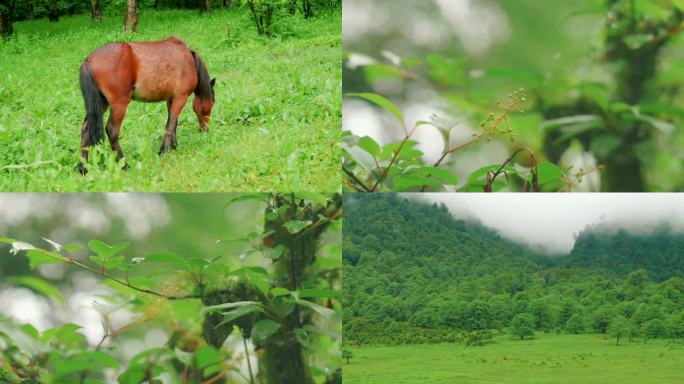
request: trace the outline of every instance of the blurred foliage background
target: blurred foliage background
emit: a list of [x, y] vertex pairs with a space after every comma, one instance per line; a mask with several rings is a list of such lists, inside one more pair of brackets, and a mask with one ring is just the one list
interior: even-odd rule
[[[95, 238], [109, 244], [131, 243], [122, 253], [126, 261], [169, 252], [186, 259], [206, 259], [221, 266], [220, 270], [235, 271], [257, 267], [273, 273], [275, 261], [254, 250], [253, 245], [241, 240], [246, 237], [255, 239], [264, 234], [264, 203], [249, 196], [236, 194], [99, 194], [9, 193], [0, 195], [0, 233], [2, 237], [18, 239], [44, 249], [51, 249], [45, 238], [61, 244], [86, 244]], [[0, 336], [8, 333], [19, 345], [30, 345], [15, 327], [28, 323], [41, 332], [73, 323], [81, 327], [69, 340], [81, 334], [86, 337], [88, 347], [64, 348], [60, 358], [56, 352], [50, 353], [58, 363], [76, 369], [67, 358], [74, 350], [97, 351], [101, 348], [121, 362], [121, 368], [131, 367], [140, 352], [156, 353], [167, 348], [182, 362], [186, 351], [207, 354], [220, 361], [212, 346], [204, 347], [202, 303], [199, 299], [169, 300], [136, 292], [96, 274], [66, 263], [44, 264], [31, 271], [28, 258], [23, 254], [12, 254], [10, 245], [0, 243]], [[320, 337], [308, 344], [309, 363], [317, 382], [321, 382], [340, 365], [338, 346], [342, 318], [336, 312], [332, 317], [316, 320], [316, 329], [338, 338]], [[220, 353], [228, 359], [221, 364], [233, 372], [216, 382], [249, 382], [250, 368], [258, 375], [259, 346], [249, 342], [247, 357], [240, 332], [235, 331], [224, 343]], [[182, 296], [196, 294], [194, 283], [187, 278], [181, 279], [177, 269], [166, 273], [152, 263], [129, 276], [133, 286], [153, 279], [153, 291]], [[323, 235], [316, 255], [337, 265], [327, 247], [341, 242], [341, 231], [334, 224]], [[181, 375], [182, 366], [174, 359], [162, 376], [167, 383], [195, 382]], [[60, 291], [19, 283], [27, 276], [37, 276], [54, 285]], [[0, 365], [12, 361], [7, 341], [0, 337]], [[77, 261], [88, 264], [88, 256], [94, 254], [85, 247], [72, 253]], [[114, 382], [122, 370], [105, 368], [106, 382]], [[119, 331], [104, 340], [103, 332], [105, 324], [111, 332]], [[119, 376], [120, 383], [136, 382], [129, 377]], [[231, 279], [225, 278], [222, 284], [229, 288]], [[110, 272], [122, 279], [122, 275], [112, 268]], [[243, 200], [238, 203], [228, 204], [233, 199]], [[173, 366], [181, 370], [173, 375]], [[136, 275], [146, 277], [135, 281]], [[54, 339], [50, 345], [57, 348]]]
[[[343, 88], [345, 93], [370, 92], [385, 96], [401, 108], [409, 127], [419, 120], [436, 120], [442, 128], [420, 125], [413, 136], [426, 163], [435, 163], [445, 146], [453, 146], [466, 142], [479, 132], [478, 125], [490, 115], [499, 113], [497, 105], [513, 92], [523, 89], [527, 99], [522, 108], [508, 117], [514, 137], [506, 135], [479, 142], [450, 155], [447, 168], [458, 176], [461, 187], [473, 171], [490, 164], [502, 164], [516, 148], [529, 147], [539, 158], [559, 165], [572, 184], [571, 191], [679, 191], [684, 189], [684, 132], [682, 128], [684, 98], [681, 89], [684, 79], [684, 44], [681, 33], [684, 2], [677, 0], [588, 0], [566, 1], [523, 0], [514, 2], [499, 0], [379, 0], [375, 1], [345, 0], [343, 12], [343, 38], [346, 57]], [[344, 129], [358, 136], [369, 135], [382, 145], [400, 140], [405, 135], [394, 118], [364, 100], [348, 97], [344, 101]], [[520, 156], [516, 166], [529, 166], [525, 156]]]

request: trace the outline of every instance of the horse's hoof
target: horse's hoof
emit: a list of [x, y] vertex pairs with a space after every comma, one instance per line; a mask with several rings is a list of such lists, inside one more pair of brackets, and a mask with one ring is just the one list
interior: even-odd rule
[[126, 162], [122, 168], [123, 171], [127, 171], [131, 168], [130, 167]]
[[85, 167], [83, 163], [79, 163], [77, 167], [76, 167], [78, 172], [83, 175], [86, 175], [88, 172], [87, 168]]

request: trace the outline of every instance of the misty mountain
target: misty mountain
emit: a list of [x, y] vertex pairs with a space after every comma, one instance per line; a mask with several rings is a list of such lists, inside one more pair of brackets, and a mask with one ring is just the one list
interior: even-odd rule
[[537, 331], [581, 333], [585, 331], [606, 332], [607, 326], [617, 315], [633, 319], [637, 328], [646, 327], [650, 320], [663, 322], [668, 330], [655, 336], [678, 335], [680, 324], [684, 332], [684, 285], [681, 253], [684, 243], [682, 236], [663, 230], [645, 236], [590, 227], [580, 234], [571, 255], [550, 257], [503, 237], [497, 232], [478, 223], [461, 220], [453, 216], [445, 205], [403, 198], [395, 194], [345, 194], [345, 217], [343, 223], [343, 319], [345, 340], [352, 343], [393, 344], [454, 341], [464, 337], [463, 333], [499, 331], [508, 327], [514, 316], [523, 315], [534, 317]]
[[598, 268], [615, 275], [626, 275], [634, 270], [643, 268], [648, 271], [651, 278], [659, 280], [664, 280], [673, 276], [684, 276], [684, 234], [673, 232], [667, 224], [663, 224], [648, 233], [636, 234], [622, 229], [616, 230], [599, 226], [590, 226], [580, 233], [571, 252], [563, 261], [562, 265], [569, 267]]

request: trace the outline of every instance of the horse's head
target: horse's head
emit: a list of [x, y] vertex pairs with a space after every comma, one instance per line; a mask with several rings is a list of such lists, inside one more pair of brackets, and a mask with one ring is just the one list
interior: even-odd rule
[[196, 94], [193, 103], [193, 108], [198, 118], [200, 126], [200, 131], [208, 131], [207, 125], [209, 124], [211, 117], [211, 112], [215, 101], [214, 88], [216, 78], [210, 80], [211, 92], [208, 94]]

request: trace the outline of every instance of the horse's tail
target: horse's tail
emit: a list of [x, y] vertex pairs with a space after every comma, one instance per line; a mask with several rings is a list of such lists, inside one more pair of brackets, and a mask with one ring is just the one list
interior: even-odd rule
[[85, 61], [81, 67], [80, 72], [80, 85], [85, 104], [87, 114], [86, 119], [88, 125], [89, 137], [89, 145], [95, 145], [99, 143], [104, 134], [103, 120], [104, 110], [104, 102], [103, 97], [97, 85], [89, 62]]

